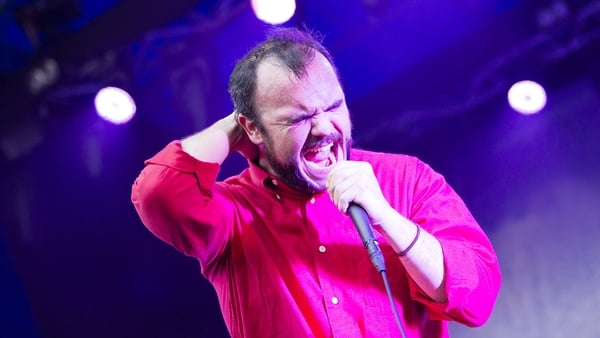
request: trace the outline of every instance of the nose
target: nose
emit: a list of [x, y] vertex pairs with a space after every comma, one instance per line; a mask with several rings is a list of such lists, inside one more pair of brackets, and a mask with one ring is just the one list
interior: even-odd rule
[[332, 123], [327, 114], [321, 112], [313, 116], [311, 120], [311, 134], [314, 136], [328, 136], [333, 132], [334, 128]]

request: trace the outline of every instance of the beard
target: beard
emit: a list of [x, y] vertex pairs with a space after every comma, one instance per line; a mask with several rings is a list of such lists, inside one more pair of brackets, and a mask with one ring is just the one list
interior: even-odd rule
[[[263, 133], [265, 157], [268, 163], [278, 178], [286, 185], [302, 193], [310, 195], [323, 191], [327, 188], [319, 186], [314, 183], [307, 180], [300, 170], [295, 156], [287, 156], [283, 159], [279, 159], [276, 155], [274, 143], [268, 134]], [[313, 148], [320, 143], [326, 143], [330, 141], [337, 142], [341, 147], [342, 138], [339, 132], [328, 136], [316, 139], [312, 139], [304, 145], [303, 149]], [[346, 142], [346, 159], [349, 159], [350, 152], [352, 144], [352, 140], [350, 137]]]

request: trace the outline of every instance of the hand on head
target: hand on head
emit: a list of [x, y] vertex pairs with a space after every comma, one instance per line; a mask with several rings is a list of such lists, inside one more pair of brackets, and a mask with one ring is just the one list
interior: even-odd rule
[[257, 145], [251, 142], [246, 132], [238, 122], [237, 117], [235, 111], [228, 117], [233, 120], [236, 125], [235, 132], [235, 137], [233, 142], [231, 146], [231, 149], [240, 153], [241, 155], [250, 160], [255, 159], [259, 156], [259, 149]]

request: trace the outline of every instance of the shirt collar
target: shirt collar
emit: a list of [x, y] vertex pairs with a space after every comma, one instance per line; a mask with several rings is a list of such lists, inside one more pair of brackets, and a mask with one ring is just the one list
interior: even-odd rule
[[324, 193], [318, 193], [314, 195], [308, 195], [301, 193], [296, 190], [291, 188], [282, 182], [280, 179], [273, 176], [259, 166], [252, 160], [248, 160], [249, 166], [249, 171], [251, 180], [254, 185], [267, 188], [276, 192], [279, 196], [284, 197], [307, 201], [314, 197], [315, 197]]

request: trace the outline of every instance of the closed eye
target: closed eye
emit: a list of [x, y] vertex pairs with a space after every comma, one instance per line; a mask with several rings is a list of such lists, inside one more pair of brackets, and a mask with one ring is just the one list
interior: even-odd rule
[[[301, 114], [287, 120], [287, 124], [290, 125], [296, 125], [300, 123], [308, 120], [314, 117], [317, 113], [315, 112], [316, 113], [308, 114]], [[343, 100], [341, 99], [334, 102], [323, 111], [328, 112], [334, 111], [338, 108], [343, 104]]]
[[304, 114], [296, 116], [288, 121], [289, 124], [291, 125], [298, 124], [307, 120], [311, 119], [315, 114]]

